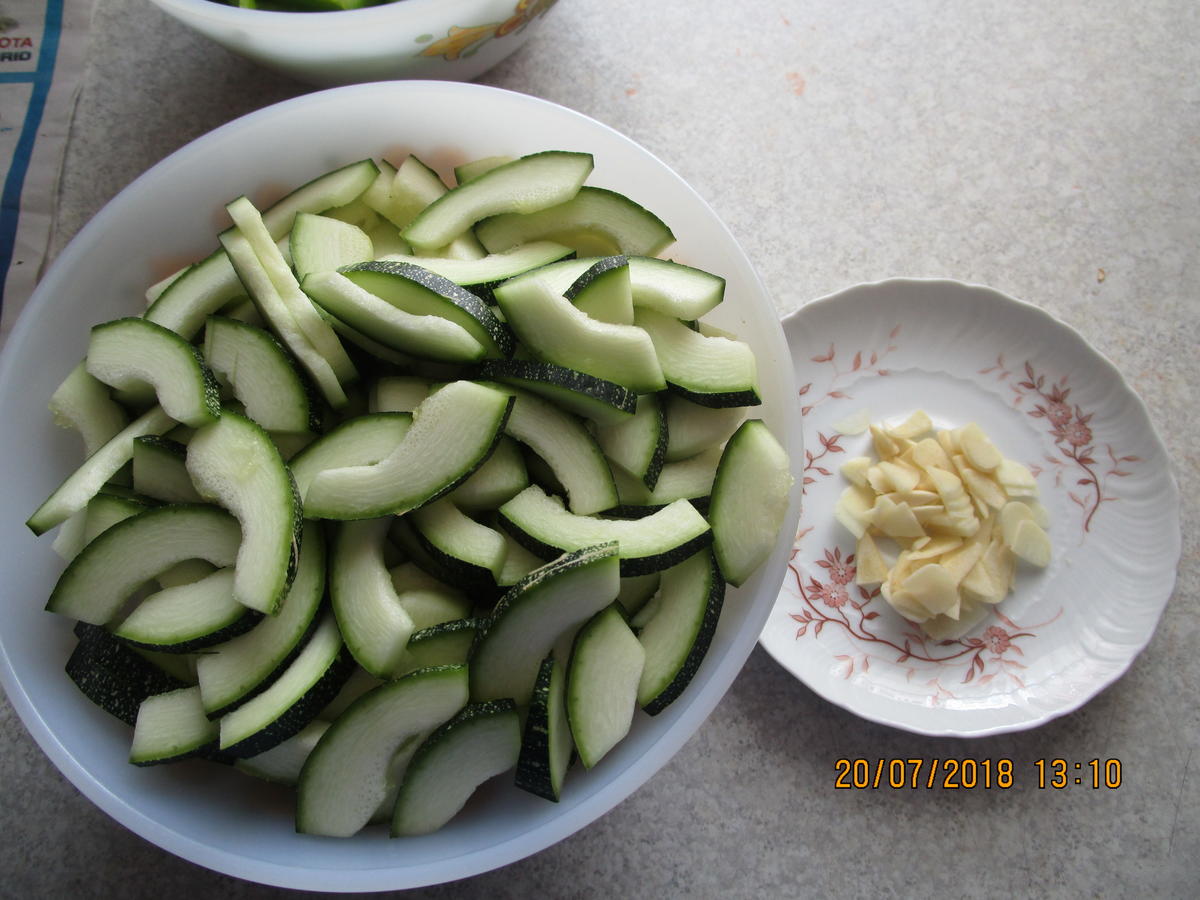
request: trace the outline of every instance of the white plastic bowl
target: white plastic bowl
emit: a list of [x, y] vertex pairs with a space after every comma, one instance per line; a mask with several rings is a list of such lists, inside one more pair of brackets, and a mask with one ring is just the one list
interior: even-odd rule
[[399, 78], [467, 81], [475, 78], [515, 51], [527, 40], [556, 0], [405, 0], [357, 10], [295, 13], [246, 9], [206, 0], [150, 0], [160, 9], [231, 51], [267, 67], [313, 85], [327, 86]]
[[0, 363], [0, 450], [3, 559], [0, 563], [0, 681], [29, 730], [61, 771], [100, 808], [143, 837], [188, 860], [238, 877], [293, 888], [351, 891], [396, 889], [454, 880], [507, 864], [555, 843], [591, 822], [631, 793], [671, 758], [714, 708], [751, 652], [781, 585], [799, 511], [799, 477], [787, 522], [769, 561], [744, 588], [730, 591], [710, 652], [683, 697], [654, 719], [640, 713], [629, 737], [593, 770], [572, 769], [561, 803], [552, 804], [497, 781], [452, 824], [432, 836], [397, 841], [369, 831], [346, 841], [294, 834], [292, 794], [221, 766], [198, 762], [142, 769], [126, 763], [130, 731], [85, 699], [62, 672], [72, 644], [71, 624], [41, 608], [63, 566], [50, 548], [50, 535], [35, 539], [22, 521], [79, 461], [78, 436], [53, 425], [45, 403], [61, 379], [85, 352], [89, 325], [140, 311], [144, 288], [180, 263], [209, 253], [224, 222], [223, 204], [243, 192], [263, 202], [336, 166], [367, 156], [399, 158], [410, 149], [440, 168], [473, 158], [554, 148], [592, 151], [597, 165], [589, 183], [625, 192], [663, 217], [680, 239], [670, 255], [727, 277], [727, 300], [708, 319], [746, 338], [758, 355], [764, 404], [760, 413], [789, 449], [797, 472], [802, 464], [800, 424], [788, 351], [772, 304], [738, 244], [709, 207], [668, 167], [627, 138], [585, 116], [527, 96], [476, 85], [441, 82], [394, 82], [355, 86], [314, 93], [253, 113], [198, 139], [155, 166], [118, 195], [79, 233], [51, 268], [18, 321]]

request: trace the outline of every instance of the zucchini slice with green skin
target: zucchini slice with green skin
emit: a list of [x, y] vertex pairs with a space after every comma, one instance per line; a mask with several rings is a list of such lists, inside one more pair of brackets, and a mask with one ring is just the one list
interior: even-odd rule
[[456, 381], [435, 392], [415, 410], [412, 424], [392, 453], [374, 465], [327, 469], [314, 476], [303, 501], [306, 515], [316, 518], [345, 519], [371, 518], [388, 514], [401, 514], [432, 501], [456, 487], [488, 458], [505, 425], [513, 400], [502, 391], [465, 381]]
[[551, 653], [541, 663], [527, 715], [515, 776], [515, 783], [518, 788], [555, 802], [560, 799], [564, 780], [572, 758], [574, 746], [566, 711], [565, 692], [566, 674], [564, 665]]
[[515, 440], [505, 435], [500, 438], [491, 456], [467, 479], [446, 497], [459, 508], [467, 512], [493, 511], [529, 485], [528, 472], [520, 446]]
[[639, 576], [622, 577], [617, 602], [628, 616], [635, 616], [650, 600], [657, 593], [661, 580], [662, 573], [657, 572]]
[[494, 155], [473, 160], [454, 167], [453, 171], [457, 185], [462, 185], [499, 166], [514, 161], [514, 157], [503, 155]]
[[633, 325], [634, 317], [629, 259], [622, 254], [601, 258], [582, 274], [563, 292], [563, 296], [579, 309], [594, 319], [615, 324]]
[[295, 735], [272, 748], [254, 756], [235, 760], [234, 767], [245, 773], [268, 782], [289, 786], [296, 784], [305, 761], [320, 738], [330, 726], [329, 722], [317, 719], [311, 722]]
[[249, 632], [233, 638], [197, 656], [196, 675], [206, 713], [213, 718], [223, 715], [265, 690], [291, 663], [304, 646], [316, 625], [325, 594], [326, 580], [326, 544], [322, 530], [317, 523], [310, 522], [305, 525], [300, 548], [297, 573], [279, 612], [274, 616], [262, 618]]
[[664, 464], [660, 471], [660, 475], [653, 490], [647, 490], [643, 482], [618, 467], [613, 469], [622, 511], [632, 508], [642, 508], [641, 516], [680, 499], [688, 500], [698, 507], [710, 496], [717, 469], [722, 453], [722, 448], [714, 447], [691, 458]]
[[612, 542], [619, 543], [620, 572], [623, 577], [664, 570], [712, 543], [713, 531], [705, 519], [687, 500], [678, 500], [643, 518], [629, 520], [576, 515], [568, 511], [557, 498], [551, 497], [534, 484], [499, 509], [500, 523], [530, 551], [544, 558], [598, 544]]
[[103, 710], [131, 726], [135, 724], [139, 706], [147, 697], [188, 686], [186, 682], [167, 673], [100, 626], [78, 623], [74, 629], [79, 641], [64, 666], [66, 673], [86, 697]]
[[442, 570], [452, 573], [451, 583], [466, 590], [493, 588], [502, 570], [506, 551], [506, 544], [502, 535], [493, 529], [476, 521], [462, 511], [448, 498], [443, 498], [413, 511], [410, 516], [414, 531], [424, 543], [427, 551], [437, 559]]
[[[208, 317], [242, 294], [245, 290], [228, 256], [222, 248], [192, 266], [171, 282], [146, 311], [145, 317], [178, 333], [188, 341], [199, 331]], [[365, 159], [324, 174], [294, 190], [262, 213], [262, 218], [273, 240], [279, 240], [291, 230], [296, 214], [301, 211], [319, 213], [351, 203], [372, 183], [379, 171], [373, 160]]]
[[205, 716], [197, 687], [186, 687], [148, 697], [139, 706], [128, 760], [134, 765], [145, 766], [170, 762], [203, 754], [215, 748], [219, 734], [219, 728]]
[[268, 615], [275, 614], [294, 577], [303, 522], [300, 500], [291, 474], [270, 437], [257, 423], [227, 410], [217, 422], [198, 430], [188, 445], [186, 467], [200, 495], [218, 502], [238, 519], [242, 530], [233, 595], [240, 603]]
[[563, 151], [546, 151], [529, 155], [497, 167], [445, 193], [427, 207], [403, 230], [402, 235], [414, 248], [434, 249], [445, 245], [483, 219], [500, 214], [529, 214], [565, 203], [575, 196], [594, 167], [592, 154]]
[[161, 408], [176, 421], [196, 428], [216, 420], [220, 413], [219, 389], [215, 380], [195, 348], [174, 332], [142, 318], [130, 317], [99, 324], [92, 329], [86, 363], [88, 373], [114, 389], [137, 391], [145, 385], [151, 386]]
[[207, 320], [204, 333], [204, 358], [219, 380], [229, 386], [234, 397], [241, 403], [246, 415], [270, 432], [305, 432], [317, 430], [318, 423], [310, 390], [287, 351], [268, 331], [222, 316], [213, 316]]
[[374, 249], [370, 236], [359, 227], [335, 218], [308, 213], [298, 213], [289, 237], [289, 244], [292, 266], [298, 280], [302, 282], [308, 274], [321, 271], [333, 271], [343, 266], [375, 259]]
[[259, 260], [252, 246], [240, 229], [234, 227], [220, 234], [219, 239], [241, 282], [269, 327], [310, 376], [324, 398], [335, 410], [344, 407], [348, 401], [341, 379], [331, 363], [306, 337], [287, 302], [283, 298]]
[[415, 629], [414, 622], [397, 595], [384, 562], [384, 543], [391, 523], [388, 517], [340, 523], [330, 557], [329, 585], [334, 614], [351, 654], [364, 669], [379, 678], [393, 677], [400, 668], [409, 638]]
[[478, 377], [515, 386], [542, 396], [564, 409], [603, 425], [626, 421], [633, 416], [638, 404], [638, 397], [634, 392], [618, 384], [561, 365], [533, 360], [511, 360], [484, 360], [479, 366]]
[[261, 616], [238, 602], [233, 597], [234, 570], [225, 567], [193, 582], [166, 587], [142, 600], [112, 631], [116, 636], [136, 646], [162, 652], [187, 653], [218, 644], [244, 633], [256, 625]]
[[715, 555], [723, 577], [734, 586], [742, 585], [771, 553], [786, 516], [790, 491], [793, 484], [788, 455], [762, 420], [752, 419], [743, 423], [726, 445], [715, 476], [708, 517], [712, 523]]
[[257, 260], [258, 265], [272, 285], [305, 339], [327, 361], [340, 383], [344, 386], [357, 380], [357, 371], [335, 332], [302, 290], [295, 275], [258, 211], [244, 195], [225, 206], [236, 228], [240, 231]]
[[317, 474], [328, 469], [373, 465], [391, 454], [412, 425], [412, 416], [407, 413], [379, 412], [347, 419], [303, 449], [290, 459], [289, 465], [299, 493], [303, 498]]
[[663, 573], [654, 613], [637, 633], [645, 652], [645, 662], [638, 688], [638, 703], [649, 715], [657, 715], [678, 698], [694, 676], [710, 645], [718, 623], [723, 603], [725, 584], [711, 551], [705, 550]]
[[426, 733], [452, 718], [468, 701], [467, 669], [464, 665], [424, 668], [383, 684], [358, 698], [327, 730], [305, 762], [298, 784], [296, 828], [299, 833], [332, 836], [351, 836], [367, 825], [389, 792], [388, 778], [391, 760], [406, 741]]
[[486, 302], [495, 302], [492, 293], [495, 286], [511, 278], [560, 261], [574, 254], [572, 249], [551, 241], [534, 241], [500, 253], [490, 254], [478, 259], [445, 258], [402, 254], [380, 254], [376, 257], [382, 261], [407, 263], [423, 267], [467, 289]]
[[210, 505], [174, 504], [149, 509], [112, 526], [91, 541], [65, 569], [52, 592], [46, 607], [49, 611], [97, 625], [110, 621], [139, 587], [173, 565], [185, 559], [200, 558], [219, 568], [234, 565], [242, 537], [236, 519], [224, 510]]
[[629, 259], [633, 306], [655, 310], [670, 317], [687, 320], [700, 319], [723, 301], [726, 279], [706, 271], [669, 260], [648, 256], [636, 256]]
[[429, 379], [410, 375], [392, 375], [378, 378], [373, 385], [369, 401], [369, 407], [372, 413], [391, 412], [401, 412], [410, 413], [425, 400], [433, 389], [433, 383]]
[[86, 455], [90, 456], [128, 425], [128, 417], [123, 407], [113, 399], [107, 386], [87, 372], [85, 362], [80, 362], [68, 375], [50, 397], [49, 407], [56, 425], [77, 430], [83, 441]]
[[637, 708], [638, 687], [645, 663], [645, 651], [614, 603], [600, 611], [583, 626], [576, 636], [570, 658], [566, 699], [567, 715], [580, 760], [586, 768], [593, 768], [629, 731]]
[[353, 660], [346, 651], [333, 614], [326, 613], [291, 664], [265, 690], [220, 718], [220, 752], [226, 758], [256, 756], [294, 736], [307, 726], [341, 689], [354, 667]]
[[639, 327], [597, 321], [578, 309], [541, 278], [536, 271], [498, 285], [494, 292], [498, 303], [512, 329], [531, 352], [540, 359], [619, 384], [638, 394], [651, 393], [662, 389], [667, 385], [651, 337]]
[[157, 505], [146, 498], [127, 496], [102, 490], [90, 500], [85, 508], [68, 519], [60, 530], [53, 544], [53, 549], [68, 562], [101, 533], [117, 523]]
[[475, 233], [488, 252], [496, 253], [533, 240], [552, 240], [573, 248], [581, 256], [604, 256], [622, 254], [628, 256], [656, 256], [676, 240], [673, 232], [661, 219], [629, 198], [614, 191], [585, 185], [579, 189], [574, 198], [556, 206], [529, 214], [507, 213], [485, 219], [476, 226]]
[[478, 620], [471, 618], [461, 618], [443, 622], [423, 628], [413, 633], [407, 648], [405, 669], [401, 674], [431, 666], [466, 665], [480, 625]]
[[744, 342], [721, 337], [710, 337], [693, 330], [679, 320], [650, 309], [637, 309], [634, 322], [650, 336], [667, 384], [693, 402], [710, 407], [751, 406], [761, 404], [757, 386], [756, 361], [752, 349]]
[[345, 267], [339, 271], [352, 282], [398, 309], [415, 316], [439, 316], [463, 327], [493, 355], [507, 357], [512, 355], [514, 343], [511, 331], [494, 313], [484, 300], [450, 280], [422, 266], [401, 262], [373, 261]]
[[138, 494], [167, 503], [195, 503], [204, 501], [196, 490], [186, 469], [186, 445], [170, 439], [155, 435], [145, 435], [135, 438], [132, 459], [133, 488]]
[[407, 766], [397, 797], [391, 825], [391, 836], [396, 837], [429, 834], [441, 828], [459, 812], [482, 783], [513, 768], [517, 762], [521, 746], [520, 721], [516, 707], [511, 700], [494, 700], [466, 706], [450, 720], [435, 730], [418, 748]]
[[509, 698], [523, 707], [530, 700], [541, 662], [563, 634], [585, 621], [614, 600], [619, 590], [617, 546], [609, 542], [569, 552], [533, 571], [505, 593], [485, 622], [469, 662], [472, 700]]
[[714, 408], [700, 405], [675, 394], [666, 397], [667, 428], [669, 437], [665, 459], [670, 462], [686, 459], [711, 448], [724, 445], [746, 418], [747, 410], [743, 407], [722, 407]]
[[569, 508], [574, 512], [583, 515], [602, 511], [616, 504], [617, 496], [610, 468], [598, 444], [581, 420], [563, 411], [547, 400], [516, 388], [506, 387], [515, 399], [506, 427], [507, 435], [525, 445], [552, 470], [555, 478], [565, 491]]
[[[472, 601], [464, 592], [453, 586], [451, 582], [435, 576], [414, 562], [405, 562], [390, 568], [389, 573], [392, 586], [401, 604], [411, 617], [416, 630], [410, 638], [408, 649], [411, 649], [413, 637], [420, 632], [447, 622], [462, 619], [470, 613]], [[419, 667], [406, 657], [404, 665], [406, 671]], [[443, 664], [436, 660], [427, 664]]]
[[500, 530], [506, 542], [506, 553], [504, 566], [497, 580], [497, 585], [503, 588], [512, 587], [536, 569], [546, 564], [547, 560], [534, 554], [522, 545], [505, 529]]
[[433, 313], [414, 313], [394, 303], [344, 274], [334, 271], [313, 272], [304, 279], [303, 288], [311, 298], [337, 320], [389, 348], [408, 354], [445, 362], [474, 362], [487, 354], [489, 345], [482, 342], [478, 335], [458, 321]]
[[161, 435], [175, 427], [175, 420], [156, 405], [137, 418], [94, 453], [58, 486], [26, 522], [27, 527], [35, 534], [39, 535], [59, 524], [85, 507], [132, 457], [135, 438], [147, 434]]
[[658, 395], [651, 394], [638, 397], [635, 414], [627, 420], [609, 425], [601, 425], [595, 429], [596, 440], [608, 459], [636, 477], [651, 491], [657, 482], [665, 459], [669, 435], [663, 402]]
[[[388, 194], [386, 215], [401, 233], [426, 208], [450, 190], [436, 172], [416, 157], [410, 154], [395, 171], [387, 189]], [[482, 258], [486, 253], [472, 231], [467, 230], [442, 247], [434, 248], [413, 248], [398, 234], [408, 251], [421, 255], [467, 260]]]

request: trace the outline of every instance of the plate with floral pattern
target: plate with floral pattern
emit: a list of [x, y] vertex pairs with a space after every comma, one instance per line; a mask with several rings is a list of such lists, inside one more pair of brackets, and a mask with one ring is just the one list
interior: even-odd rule
[[[1121, 676], [1149, 641], [1172, 590], [1180, 552], [1179, 498], [1169, 459], [1141, 401], [1115, 368], [1075, 331], [1039, 308], [984, 287], [943, 280], [896, 279], [858, 286], [809, 303], [783, 321], [795, 369], [805, 433], [804, 504], [787, 576], [759, 641], [776, 660], [821, 696], [867, 719], [922, 734], [978, 736], [1028, 729], [1076, 709]], [[855, 537], [834, 518], [834, 507], [847, 482], [838, 469], [846, 459], [872, 454], [870, 434], [845, 426], [851, 420], [898, 424], [916, 409], [924, 409], [938, 429], [978, 423], [1004, 455], [1024, 464], [1036, 477], [1054, 551], [1045, 570], [1019, 565], [1013, 591], [967, 634], [952, 640], [934, 640], [892, 609], [875, 586], [856, 584]]]

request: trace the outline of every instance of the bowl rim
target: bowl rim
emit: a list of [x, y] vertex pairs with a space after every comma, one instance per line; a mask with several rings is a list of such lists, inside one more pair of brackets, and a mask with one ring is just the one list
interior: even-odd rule
[[[16, 673], [4, 642], [0, 638], [0, 682], [21, 720], [50, 760], [85, 796], [122, 825], [169, 852], [216, 871], [265, 884], [323, 891], [369, 891], [416, 887], [460, 879], [512, 863], [552, 846], [589, 824], [617, 805], [665, 765], [699, 728], [726, 693], [752, 651], [782, 581], [800, 504], [800, 478], [796, 478], [787, 519], [772, 556], [747, 586], [746, 622], [740, 623], [724, 656], [716, 660], [702, 692], [686, 693], [658, 718], [669, 721], [651, 747], [569, 810], [489, 847], [416, 865], [383, 865], [372, 869], [306, 868], [280, 864], [257, 856], [233, 854], [170, 828], [120, 797], [84, 767], [42, 717]], [[775, 327], [767, 330], [781, 360], [787, 358], [786, 342], [768, 291], [738, 241], [708, 203], [661, 159], [622, 133], [578, 111], [519, 92], [473, 83], [416, 80], [364, 83], [312, 92], [245, 114], [185, 144], [136, 177], [85, 224], [53, 262], [19, 316], [0, 355], [0, 396], [14, 376], [16, 348], [42, 319], [56, 285], [143, 190], [186, 164], [186, 160], [250, 124], [261, 123], [353, 94], [435, 92], [504, 98], [515, 104], [551, 108], [555, 116], [569, 116], [635, 152], [710, 218], [710, 224], [746, 276], [750, 302], [764, 313], [769, 306]], [[778, 435], [792, 455], [793, 472], [798, 471], [803, 446], [799, 411], [783, 404], [795, 394], [792, 372], [779, 373], [782, 387], [779, 410], [785, 433]]]
[[243, 8], [212, 0], [149, 0], [159, 8], [185, 11], [188, 16], [241, 25], [257, 23], [264, 27], [309, 27], [304, 21], [311, 20], [312, 29], [329, 28], [331, 15], [338, 17], [338, 25], [377, 24], [409, 12], [424, 12], [431, 9], [452, 12], [454, 6], [480, 6], [489, 0], [392, 0], [372, 6], [346, 10], [287, 11]]

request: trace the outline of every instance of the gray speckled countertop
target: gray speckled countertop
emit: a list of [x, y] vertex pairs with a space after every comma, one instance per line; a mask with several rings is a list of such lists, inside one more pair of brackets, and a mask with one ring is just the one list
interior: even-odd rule
[[[1200, 335], [1200, 7], [1182, 0], [835, 2], [561, 0], [526, 47], [480, 80], [574, 107], [631, 136], [672, 166], [712, 204], [747, 250], [782, 313], [844, 286], [894, 275], [943, 276], [987, 284], [1042, 306], [1070, 323], [1118, 366], [1143, 398], [1173, 458], [1183, 498], [1183, 553], [1175, 592], [1153, 640], [1125, 677], [1076, 713], [1033, 731], [969, 742], [923, 738], [871, 724], [821, 700], [757, 649], [712, 717], [656, 777], [594, 825], [532, 858], [466, 881], [412, 893], [429, 897], [820, 897], [1195, 896], [1200, 860], [1200, 566], [1197, 549], [1200, 423], [1195, 411]], [[91, 53], [65, 164], [56, 250], [121, 187], [163, 156], [228, 119], [308, 90], [235, 58], [165, 18], [142, 0], [97, 0]], [[282, 897], [289, 893], [242, 882], [171, 857], [108, 819], [61, 777], [33, 743], [5, 700], [0, 705], [0, 897]], [[1125, 783], [1117, 791], [1038, 790], [1027, 777], [1011, 791], [835, 791], [834, 760], [857, 756], [1012, 758], [1029, 773], [1033, 758], [1121, 758]]]

